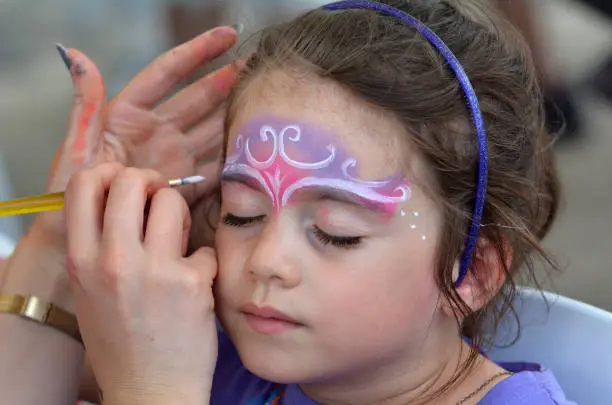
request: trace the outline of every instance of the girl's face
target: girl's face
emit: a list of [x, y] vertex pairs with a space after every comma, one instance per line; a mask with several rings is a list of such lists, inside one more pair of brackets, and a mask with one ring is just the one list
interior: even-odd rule
[[416, 368], [432, 339], [439, 345], [447, 338], [440, 330], [439, 292], [434, 279], [434, 263], [441, 218], [439, 209], [414, 182], [420, 178], [418, 160], [406, 161], [406, 150], [400, 138], [407, 136], [395, 120], [361, 103], [334, 83], [325, 80], [292, 78], [278, 72], [254, 79], [246, 89], [230, 129], [227, 159], [222, 180], [222, 212], [216, 238], [219, 269], [215, 295], [219, 318], [236, 346], [246, 367], [259, 376], [273, 381], [310, 383], [357, 378], [383, 367], [406, 371], [406, 363]]

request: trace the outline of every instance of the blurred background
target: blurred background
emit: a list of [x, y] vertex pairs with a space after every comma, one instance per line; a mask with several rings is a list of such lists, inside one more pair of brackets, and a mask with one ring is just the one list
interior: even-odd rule
[[[72, 92], [70, 78], [55, 49], [56, 41], [83, 50], [97, 62], [107, 81], [110, 97], [159, 53], [215, 25], [242, 23], [245, 28], [243, 38], [267, 23], [290, 17], [298, 12], [324, 3], [316, 0], [208, 0], [189, 1], [167, 0], [0, 0], [0, 181], [0, 199], [38, 194], [44, 191], [46, 174], [54, 152], [64, 135]], [[533, 47], [549, 99], [548, 107], [551, 128], [558, 128], [562, 114], [566, 118], [567, 130], [555, 147], [564, 188], [564, 200], [560, 217], [546, 243], [566, 271], [561, 276], [546, 282], [546, 288], [612, 311], [612, 267], [605, 256], [612, 247], [612, 129], [612, 31], [611, 0], [498, 0], [508, 16], [523, 31]], [[32, 219], [27, 217], [0, 219], [0, 230], [15, 241]]]

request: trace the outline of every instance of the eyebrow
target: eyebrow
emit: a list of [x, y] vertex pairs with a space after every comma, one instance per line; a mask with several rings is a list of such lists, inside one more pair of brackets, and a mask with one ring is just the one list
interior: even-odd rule
[[263, 191], [261, 184], [255, 180], [250, 176], [239, 173], [222, 173], [220, 181], [222, 182], [239, 183], [253, 190], [266, 193], [264, 189]]
[[387, 214], [388, 210], [384, 204], [368, 200], [346, 190], [343, 190], [330, 187], [311, 187], [300, 190], [303, 194], [307, 194], [308, 198], [316, 200], [333, 201], [349, 205], [359, 209], [370, 211], [379, 214]]
[[[389, 214], [388, 207], [378, 202], [368, 200], [348, 191], [331, 187], [318, 186], [305, 188], [297, 191], [302, 197], [301, 199], [331, 201], [347, 204], [356, 208], [373, 212], [377, 214]], [[253, 190], [267, 194], [262, 188], [261, 184], [247, 175], [236, 173], [223, 173], [220, 181], [227, 182], [239, 183]]]

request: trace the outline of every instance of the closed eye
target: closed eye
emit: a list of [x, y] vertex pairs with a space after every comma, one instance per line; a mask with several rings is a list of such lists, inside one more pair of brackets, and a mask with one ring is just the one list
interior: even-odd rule
[[338, 248], [349, 249], [357, 248], [361, 243], [364, 237], [359, 237], [337, 236], [331, 235], [323, 231], [317, 226], [313, 226], [312, 231], [317, 240], [324, 246], [331, 245]]
[[224, 225], [235, 227], [244, 227], [258, 223], [263, 222], [266, 216], [262, 215], [250, 217], [241, 217], [230, 213], [226, 213], [223, 218], [222, 221]]

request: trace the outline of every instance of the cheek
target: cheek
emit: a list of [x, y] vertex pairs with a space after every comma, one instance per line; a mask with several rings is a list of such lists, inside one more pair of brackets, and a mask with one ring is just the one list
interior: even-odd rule
[[[340, 275], [327, 277], [324, 289], [318, 298], [321, 302], [323, 330], [327, 329], [332, 335], [327, 336], [331, 347], [334, 340], [341, 339], [348, 351], [363, 350], [370, 350], [376, 347], [398, 348], [415, 339], [420, 339], [428, 328], [437, 309], [439, 292], [434, 278], [432, 263], [433, 254], [421, 251], [419, 256], [407, 257], [406, 250], [398, 248], [386, 251], [384, 255], [377, 254], [355, 263], [353, 269], [360, 268], [358, 272], [350, 271], [351, 277]], [[338, 347], [338, 341], [332, 345]]]
[[217, 298], [223, 301], [227, 299], [231, 299], [231, 291], [236, 291], [245, 270], [245, 265], [249, 256], [249, 244], [243, 241], [238, 239], [236, 234], [222, 225], [220, 225], [216, 233], [216, 239], [215, 244], [219, 269], [215, 283], [215, 291]]
[[[346, 322], [346, 328], [377, 331], [397, 327], [402, 328], [407, 325], [417, 328], [422, 324], [424, 319], [430, 320], [436, 307], [437, 295], [437, 287], [431, 278], [420, 275], [393, 275], [386, 273], [373, 277], [366, 277], [360, 280], [352, 280], [340, 283], [331, 291], [326, 294], [329, 298], [326, 307], [332, 309], [333, 314], [328, 314], [330, 318], [340, 319], [342, 323]], [[381, 273], [377, 268], [374, 272]], [[405, 273], [410, 273], [408, 268]]]

